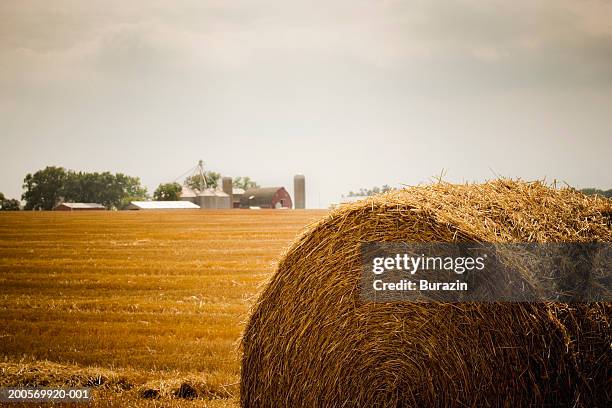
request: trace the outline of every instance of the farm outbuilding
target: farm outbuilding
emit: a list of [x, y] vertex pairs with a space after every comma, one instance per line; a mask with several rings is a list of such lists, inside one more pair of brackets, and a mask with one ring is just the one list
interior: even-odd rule
[[245, 191], [240, 201], [240, 208], [251, 208], [255, 207], [260, 208], [269, 208], [273, 209], [292, 208], [292, 201], [289, 194], [284, 187], [267, 187], [263, 188], [252, 188]]
[[54, 211], [81, 211], [102, 210], [106, 210], [106, 207], [100, 204], [94, 203], [62, 203], [53, 208]]
[[128, 207], [129, 210], [153, 210], [186, 209], [199, 209], [200, 207], [192, 202], [186, 201], [132, 201]]
[[245, 190], [241, 188], [233, 188], [232, 191], [232, 208], [240, 208], [240, 202], [245, 192]]
[[206, 189], [201, 192], [197, 192], [185, 186], [183, 186], [180, 198], [181, 201], [189, 202], [193, 203], [202, 209], [227, 209], [232, 208], [231, 200], [229, 195], [222, 191], [214, 189]]
[[224, 192], [211, 189], [207, 189], [197, 195], [196, 200], [196, 204], [202, 209], [230, 209], [230, 196]]
[[228, 194], [222, 191], [215, 191], [216, 199], [216, 208], [219, 209], [227, 209], [232, 208], [231, 196]]

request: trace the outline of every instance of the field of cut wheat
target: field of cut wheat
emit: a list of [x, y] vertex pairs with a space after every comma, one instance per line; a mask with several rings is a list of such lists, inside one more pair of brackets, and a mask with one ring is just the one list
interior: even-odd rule
[[239, 358], [238, 342], [249, 307], [261, 284], [273, 271], [276, 259], [304, 226], [324, 215], [325, 211], [264, 211], [230, 210], [223, 211], [107, 212], [25, 212], [0, 214], [0, 386], [87, 386], [94, 390], [94, 407], [123, 402], [133, 406], [232, 406], [238, 400]]

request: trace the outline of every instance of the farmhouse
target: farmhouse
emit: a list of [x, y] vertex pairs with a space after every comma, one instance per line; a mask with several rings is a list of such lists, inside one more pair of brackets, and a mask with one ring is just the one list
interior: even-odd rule
[[129, 210], [153, 210], [188, 209], [199, 209], [200, 207], [192, 202], [186, 201], [132, 201], [128, 207]]
[[284, 187], [268, 187], [264, 188], [252, 188], [245, 191], [241, 198], [240, 203], [240, 208], [269, 208], [273, 209], [292, 208], [292, 201], [289, 194]]
[[94, 203], [61, 203], [53, 208], [54, 211], [81, 211], [102, 210], [106, 210], [106, 207], [100, 204]]

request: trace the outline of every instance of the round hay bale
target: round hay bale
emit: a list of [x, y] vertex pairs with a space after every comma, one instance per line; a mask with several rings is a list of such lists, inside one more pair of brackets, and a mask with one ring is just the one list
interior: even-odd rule
[[241, 403], [242, 407], [376, 407], [509, 406], [605, 406], [608, 402], [610, 357], [610, 304], [516, 303], [377, 303], [360, 301], [360, 243], [378, 241], [429, 242], [612, 242], [611, 200], [583, 195], [571, 189], [553, 189], [540, 183], [499, 180], [479, 185], [452, 185], [444, 183], [392, 192], [338, 208], [305, 230], [282, 257], [274, 274], [254, 306], [242, 339]]

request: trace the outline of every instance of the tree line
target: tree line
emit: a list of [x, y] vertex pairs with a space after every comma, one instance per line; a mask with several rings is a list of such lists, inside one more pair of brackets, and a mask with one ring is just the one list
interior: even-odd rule
[[[146, 200], [150, 199], [146, 188], [141, 183], [140, 178], [131, 176], [121, 173], [76, 171], [54, 166], [49, 166], [43, 169], [26, 175], [22, 186], [24, 190], [21, 198], [25, 203], [23, 210], [51, 210], [61, 202], [75, 202], [98, 203], [109, 209], [126, 209], [131, 201]], [[218, 188], [221, 177], [220, 173], [209, 171], [204, 173], [205, 183], [202, 182], [200, 174], [189, 177], [185, 180], [185, 185], [198, 193], [204, 185], [208, 188]], [[153, 199], [159, 201], [172, 201], [179, 200], [182, 190], [181, 184], [175, 182], [160, 184], [153, 194]], [[21, 209], [21, 202], [16, 199], [7, 198], [0, 191], [0, 211], [15, 211]], [[260, 186], [248, 177], [236, 177], [233, 181], [234, 186], [246, 189]]]
[[62, 167], [49, 166], [32, 174], [28, 173], [24, 179], [23, 187], [25, 191], [21, 197], [25, 202], [24, 210], [50, 210], [62, 202], [77, 202], [98, 203], [109, 209], [124, 209], [129, 205], [130, 201], [148, 199], [147, 190], [141, 183], [139, 178], [120, 173], [100, 172], [87, 172], [68, 170]]
[[381, 187], [375, 186], [371, 188], [361, 188], [357, 191], [349, 191], [346, 197], [361, 197], [372, 196], [378, 194], [384, 193], [392, 190], [393, 188], [386, 184]]
[[[125, 209], [131, 201], [146, 200], [150, 198], [145, 187], [141, 183], [140, 178], [118, 173], [113, 174], [109, 172], [87, 172], [68, 170], [62, 167], [49, 166], [32, 174], [28, 173], [24, 179], [23, 185], [24, 191], [20, 199], [25, 201], [24, 210], [50, 210], [62, 202], [79, 202], [98, 203], [109, 209]], [[197, 193], [206, 188], [218, 188], [221, 180], [221, 174], [213, 171], [205, 171], [203, 180], [201, 175], [197, 174], [185, 179], [184, 185]], [[180, 199], [183, 186], [176, 182], [159, 184], [153, 195], [153, 199], [157, 201], [175, 201]], [[351, 197], [370, 196], [386, 192], [392, 189], [388, 184], [381, 187], [363, 188], [357, 191], [350, 191], [346, 196]], [[7, 198], [0, 191], [0, 211], [15, 211], [21, 208], [20, 200]], [[257, 183], [249, 177], [234, 177], [233, 187], [245, 189], [260, 187]], [[612, 198], [612, 189], [605, 190], [594, 188], [585, 188], [578, 191], [588, 195], [598, 195], [608, 198]]]
[[608, 198], [612, 198], [612, 189], [604, 190], [599, 189], [595, 188], [584, 188], [586, 189], [582, 189], [579, 191], [586, 195], [599, 195]]

